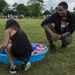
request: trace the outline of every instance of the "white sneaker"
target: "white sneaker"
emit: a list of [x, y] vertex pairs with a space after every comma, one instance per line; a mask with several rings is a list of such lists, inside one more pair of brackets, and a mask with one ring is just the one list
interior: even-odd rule
[[29, 63], [28, 61], [25, 67], [25, 71], [29, 69], [31, 65], [30, 61]]
[[10, 68], [9, 71], [11, 74], [15, 74], [16, 72], [16, 67], [14, 68]]

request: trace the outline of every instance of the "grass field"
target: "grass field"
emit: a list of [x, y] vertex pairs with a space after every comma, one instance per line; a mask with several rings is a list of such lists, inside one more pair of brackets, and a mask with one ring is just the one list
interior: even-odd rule
[[[55, 54], [51, 54], [50, 51], [48, 51], [44, 59], [43, 60], [38, 62], [32, 63], [31, 68], [29, 70], [25, 72], [21, 70], [20, 65], [18, 66], [17, 67], [18, 70], [16, 74], [14, 75], [75, 75], [75, 47], [74, 49], [75, 45], [75, 31], [72, 36], [73, 36], [73, 41], [69, 46], [68, 45], [66, 49], [62, 49], [60, 48], [61, 46], [61, 41], [55, 42], [56, 48], [56, 52]], [[43, 20], [44, 19], [17, 19], [17, 20], [21, 26], [21, 27], [25, 32], [27, 34], [28, 38], [30, 41], [30, 42], [34, 43], [35, 42], [40, 43], [46, 45], [49, 49], [49, 44], [46, 38], [44, 30], [41, 26], [42, 25], [40, 25]], [[3, 42], [4, 32], [5, 31], [4, 26], [5, 28], [5, 24], [7, 20], [8, 19], [0, 19], [0, 46]], [[0, 75], [11, 75], [8, 70], [9, 68], [9, 64], [7, 65], [3, 63], [0, 63]]]

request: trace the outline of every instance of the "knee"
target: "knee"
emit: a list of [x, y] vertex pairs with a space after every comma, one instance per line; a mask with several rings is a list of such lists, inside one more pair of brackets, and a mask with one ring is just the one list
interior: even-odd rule
[[65, 45], [69, 45], [72, 41], [72, 36], [70, 35], [65, 37], [64, 37], [62, 41], [63, 41]]

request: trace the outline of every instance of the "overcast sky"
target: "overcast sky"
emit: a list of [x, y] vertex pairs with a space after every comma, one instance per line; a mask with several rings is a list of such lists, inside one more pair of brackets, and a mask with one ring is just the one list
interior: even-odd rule
[[[70, 8], [67, 8], [71, 11], [73, 11], [73, 9], [75, 6], [75, 0], [44, 0], [44, 5], [46, 9], [50, 10], [51, 7], [55, 8], [61, 1], [66, 1], [68, 3], [68, 7]], [[29, 0], [5, 0], [8, 4], [13, 5], [14, 3], [18, 3], [18, 4], [22, 3], [26, 5], [28, 1]]]

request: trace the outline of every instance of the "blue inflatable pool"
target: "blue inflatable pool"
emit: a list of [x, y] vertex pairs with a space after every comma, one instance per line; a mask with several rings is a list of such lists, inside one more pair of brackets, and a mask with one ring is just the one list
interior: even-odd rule
[[[32, 45], [33, 51], [31, 56], [29, 60], [31, 63], [36, 62], [42, 60], [45, 56], [45, 55], [48, 50], [47, 46], [41, 44], [35, 43], [30, 44]], [[9, 60], [7, 55], [5, 51], [6, 50], [4, 50], [0, 52], [0, 62], [2, 62], [6, 64], [9, 64]], [[14, 63], [19, 65], [20, 63], [21, 65], [22, 61], [15, 59], [14, 58]]]

